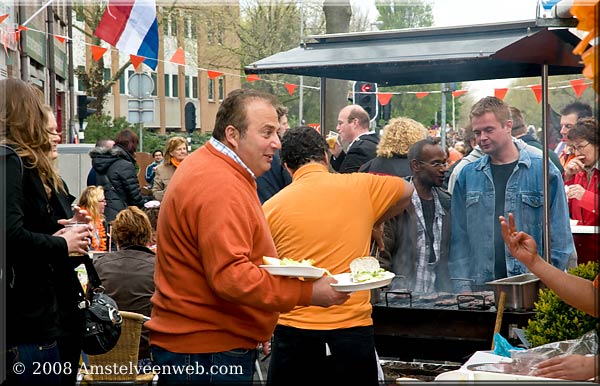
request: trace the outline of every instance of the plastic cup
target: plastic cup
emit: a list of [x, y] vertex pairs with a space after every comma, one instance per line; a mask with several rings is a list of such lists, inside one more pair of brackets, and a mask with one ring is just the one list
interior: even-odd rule
[[[69, 224], [65, 224], [64, 227], [67, 228], [83, 226], [87, 227], [89, 225], [82, 223], [67, 223]], [[69, 253], [69, 256], [83, 256], [82, 254], [78, 253]]]
[[334, 132], [329, 132], [326, 138], [326, 140], [330, 149], [334, 149], [334, 148], [339, 136], [339, 134]]

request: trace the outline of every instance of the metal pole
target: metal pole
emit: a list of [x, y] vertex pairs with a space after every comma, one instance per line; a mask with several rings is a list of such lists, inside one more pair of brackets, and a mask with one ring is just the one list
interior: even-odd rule
[[[299, 82], [299, 105], [298, 120], [297, 125], [303, 125], [303, 77], [304, 76], [300, 75]], [[304, 23], [303, 10], [303, 6], [304, 0], [302, 0], [300, 4], [300, 29], [301, 45], [305, 44], [304, 43], [304, 29], [303, 25]]]
[[452, 127], [454, 130], [458, 132], [457, 127], [456, 129], [456, 124], [455, 107], [455, 98], [453, 94], [452, 96]]
[[551, 243], [550, 212], [549, 183], [549, 150], [549, 130], [548, 107], [548, 64], [544, 63], [542, 66], [542, 123], [544, 128], [543, 143], [543, 209], [544, 207], [543, 216], [544, 235], [543, 240], [543, 255], [547, 262], [551, 264]]
[[[46, 3], [29, 17], [25, 22], [20, 25], [25, 26], [31, 21], [31, 20], [41, 12], [49, 5], [55, 0], [50, 0]], [[70, 14], [69, 17], [71, 16]]]
[[[67, 28], [69, 39], [67, 40], [68, 58], [68, 95], [67, 99], [69, 115], [68, 113], [68, 138], [67, 143], [73, 143], [70, 141], [72, 134], [72, 127], [75, 123], [74, 118], [74, 78], [73, 55], [73, 44], [72, 21], [72, 17], [70, 16], [67, 19]], [[72, 15], [72, 7], [71, 3], [67, 3], [67, 14]]]
[[446, 118], [446, 93], [445, 95], [446, 84], [442, 82], [441, 87], [441, 118], [440, 127], [441, 145], [444, 150], [446, 150]]
[[326, 114], [326, 82], [327, 78], [321, 76], [320, 81], [320, 129], [321, 135], [325, 136]]

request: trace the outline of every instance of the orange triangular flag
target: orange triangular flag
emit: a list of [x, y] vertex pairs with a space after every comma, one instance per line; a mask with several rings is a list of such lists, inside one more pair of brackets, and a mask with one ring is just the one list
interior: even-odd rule
[[207, 74], [210, 79], [214, 79], [218, 77], [223, 75], [223, 72], [207, 70]]
[[457, 90], [452, 92], [452, 96], [456, 98], [461, 96], [467, 93], [467, 90]]
[[390, 101], [393, 95], [392, 93], [377, 93], [377, 97], [379, 102], [381, 106], [387, 105]]
[[494, 91], [494, 96], [499, 99], [503, 100], [504, 99], [506, 94], [507, 94], [508, 88], [495, 88]]
[[416, 92], [415, 94], [418, 100], [419, 99], [420, 99], [430, 94], [428, 93], [430, 92]]
[[534, 85], [530, 86], [530, 87], [534, 94], [537, 102], [539, 104], [541, 101], [542, 97], [541, 93], [542, 94], [541, 86], [539, 83], [538, 85]]
[[285, 83], [284, 85], [288, 92], [291, 97], [293, 95], [295, 90], [298, 86], [294, 84], [289, 83]]
[[64, 36], [56, 35], [54, 35], [55, 39], [62, 43], [64, 43], [66, 39]]
[[130, 61], [134, 67], [135, 70], [137, 70], [139, 65], [145, 60], [145, 57], [136, 55], [130, 54]]
[[254, 74], [251, 74], [246, 76], [246, 80], [247, 82], [251, 82], [260, 80], [260, 78], [259, 76]]
[[587, 88], [588, 84], [585, 83], [585, 79], [581, 78], [583, 79], [578, 79], [570, 80], [570, 83], [577, 97], [580, 98], [585, 89]]
[[8, 18], [9, 14], [7, 13], [8, 14], [0, 15], [0, 23], [1, 23]]
[[179, 47], [175, 52], [172, 57], [171, 56], [170, 62], [180, 65], [184, 65], [186, 64], [184, 51], [182, 47]]
[[107, 50], [107, 48], [95, 45], [92, 45], [91, 48], [92, 56], [94, 61], [99, 61], [100, 59], [104, 54]]
[[28, 30], [28, 28], [20, 25], [20, 27], [19, 25], [15, 34], [16, 41], [20, 39], [20, 32]]

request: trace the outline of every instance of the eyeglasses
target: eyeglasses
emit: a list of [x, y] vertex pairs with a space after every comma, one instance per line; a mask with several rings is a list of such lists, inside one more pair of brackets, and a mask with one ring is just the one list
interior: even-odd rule
[[433, 167], [433, 168], [448, 167], [448, 162], [444, 162], [436, 161], [429, 163], [419, 160], [417, 160], [417, 162]]
[[571, 149], [575, 152], [581, 152], [583, 149], [589, 145], [591, 144], [589, 142], [583, 145], [571, 146]]

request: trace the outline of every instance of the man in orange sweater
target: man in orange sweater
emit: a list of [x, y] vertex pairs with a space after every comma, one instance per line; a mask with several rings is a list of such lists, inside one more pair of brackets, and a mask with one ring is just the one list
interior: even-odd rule
[[[271, 95], [249, 89], [232, 91], [222, 103], [218, 111], [211, 141], [184, 160], [174, 174], [162, 202], [157, 232], [157, 251], [155, 274], [156, 291], [152, 299], [153, 307], [151, 319], [146, 325], [150, 331], [150, 341], [153, 359], [163, 370], [159, 378], [162, 384], [211, 384], [227, 382], [238, 384], [252, 384], [257, 344], [269, 340], [280, 312], [286, 312], [298, 305], [327, 307], [345, 302], [350, 296], [336, 291], [329, 284], [336, 281], [329, 276], [312, 282], [285, 277], [273, 276], [259, 267], [263, 256], [276, 256], [276, 250], [256, 192], [256, 178], [270, 169], [273, 155], [281, 146], [277, 133], [279, 125], [275, 108], [276, 102]], [[169, 374], [163, 369], [171, 365]]]

